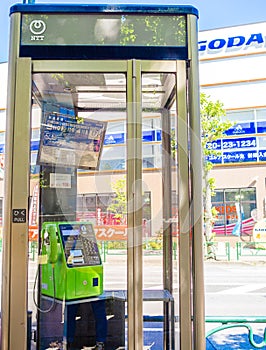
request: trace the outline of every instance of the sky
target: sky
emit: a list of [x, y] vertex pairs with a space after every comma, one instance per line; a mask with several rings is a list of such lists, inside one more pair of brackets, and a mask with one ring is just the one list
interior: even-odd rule
[[[191, 5], [197, 8], [199, 12], [199, 31], [238, 25], [254, 23], [266, 21], [266, 0], [194, 0], [165, 0], [162, 4]], [[12, 5], [18, 3], [23, 3], [23, 0], [1, 0], [0, 27], [0, 62], [7, 62], [8, 58], [9, 34], [9, 10]], [[71, 3], [75, 4], [88, 3], [104, 4], [111, 3], [123, 3], [127, 4], [131, 3], [154, 4], [159, 4], [163, 1], [153, 0], [93, 0], [40, 0], [35, 0], [35, 4], [62, 3]], [[28, 2], [30, 0], [24, 0], [24, 2]]]

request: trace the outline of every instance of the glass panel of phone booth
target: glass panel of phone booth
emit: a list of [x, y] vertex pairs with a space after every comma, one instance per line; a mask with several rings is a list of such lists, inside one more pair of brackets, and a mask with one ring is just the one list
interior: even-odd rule
[[[151, 193], [150, 199], [151, 217], [145, 216], [147, 211], [143, 210], [143, 247], [144, 305], [143, 304], [144, 316], [148, 314], [150, 322], [155, 315], [164, 315], [164, 324], [161, 320], [165, 332], [152, 333], [152, 338], [146, 340], [145, 345], [156, 344], [156, 348], [163, 349], [165, 343], [167, 349], [174, 349], [174, 329], [171, 329], [171, 313], [174, 300], [177, 301], [178, 279], [176, 254], [177, 234], [177, 182], [176, 143], [175, 139], [176, 131], [176, 96], [175, 92], [176, 82], [175, 73], [142, 73], [142, 118], [143, 140], [143, 191]], [[149, 321], [144, 327], [149, 327]]]
[[[33, 310], [32, 322], [38, 322], [37, 349], [44, 349], [63, 342], [63, 338], [76, 347], [93, 346], [96, 339], [94, 321], [88, 317], [91, 298], [104, 299], [110, 289], [113, 293], [126, 290], [126, 188], [125, 183], [126, 143], [126, 75], [122, 73], [35, 73], [32, 78], [33, 92], [31, 154], [32, 152], [31, 177], [30, 233], [32, 249], [36, 249], [38, 237], [38, 226], [42, 228], [39, 240], [39, 260], [33, 250], [30, 262], [30, 281], [34, 280], [36, 275], [35, 285], [29, 281], [29, 290], [33, 290], [35, 297], [29, 292], [29, 309]], [[113, 339], [113, 346], [119, 347], [125, 344], [125, 313], [122, 307], [107, 303], [105, 312], [113, 314], [118, 313], [113, 319], [109, 332], [114, 332], [113, 327], [118, 327]], [[77, 197], [83, 197], [82, 205], [77, 205]], [[90, 206], [89, 198], [93, 198], [94, 208]], [[62, 314], [64, 310], [65, 327], [62, 323]], [[92, 328], [91, 334], [88, 335], [88, 323]], [[80, 319], [74, 328], [76, 318]]]

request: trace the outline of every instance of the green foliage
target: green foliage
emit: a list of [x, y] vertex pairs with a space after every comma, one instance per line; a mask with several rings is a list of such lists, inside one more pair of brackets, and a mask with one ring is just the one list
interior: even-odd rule
[[206, 241], [209, 242], [214, 238], [212, 231], [212, 229], [217, 212], [211, 203], [211, 197], [214, 193], [215, 185], [215, 179], [209, 175], [213, 165], [206, 157], [213, 155], [219, 155], [221, 151], [212, 149], [211, 142], [220, 139], [224, 136], [224, 132], [230, 128], [234, 124], [231, 122], [222, 118], [226, 115], [223, 105], [219, 100], [213, 102], [207, 94], [201, 93], [200, 96], [200, 107], [201, 125], [202, 131], [201, 140], [203, 156], [203, 195], [204, 217], [205, 233]]
[[[212, 229], [217, 212], [213, 206], [212, 208], [211, 196], [214, 195], [215, 185], [215, 179], [209, 176], [214, 164], [207, 160], [207, 157], [214, 155], [218, 156], [222, 151], [212, 149], [211, 142], [220, 139], [224, 137], [224, 132], [234, 125], [228, 120], [224, 119], [226, 114], [223, 105], [220, 101], [213, 101], [204, 93], [200, 93], [200, 107], [201, 129], [201, 141], [203, 157], [203, 196], [204, 216], [205, 236], [208, 243], [214, 238], [212, 231]], [[173, 158], [175, 158], [176, 152], [176, 140], [175, 131], [172, 129], [171, 136], [171, 149]]]
[[173, 159], [175, 159], [177, 148], [176, 142], [176, 138], [175, 134], [176, 134], [174, 129], [172, 129], [171, 132], [171, 141], [170, 139], [171, 145], [171, 151]]
[[44, 172], [42, 172], [44, 171], [40, 172], [39, 184], [40, 188], [45, 188], [49, 187], [47, 179], [45, 179]]
[[126, 45], [130, 43], [134, 43], [136, 40], [136, 36], [134, 28], [134, 24], [132, 23], [123, 22], [121, 26], [121, 39], [120, 41], [121, 45]]
[[143, 248], [149, 250], [162, 250], [163, 248], [163, 235], [161, 233], [157, 233], [155, 237], [154, 238], [150, 238], [146, 240], [143, 244]]
[[222, 103], [218, 100], [214, 102], [204, 93], [200, 93], [200, 109], [201, 125], [202, 133], [201, 137], [202, 149], [204, 157], [204, 172], [209, 172], [213, 167], [212, 163], [206, 160], [206, 157], [212, 155], [219, 155], [220, 151], [215, 150], [211, 148], [211, 142], [220, 139], [224, 136], [224, 132], [234, 125], [231, 121], [227, 120], [223, 120], [223, 118], [226, 114]]
[[130, 15], [124, 15], [121, 20], [120, 37], [120, 45], [133, 45], [137, 41], [139, 45], [150, 46], [155, 45], [159, 46], [163, 46], [172, 45], [173, 41], [177, 45], [183, 46], [186, 42], [186, 24], [185, 17], [181, 15], [177, 16], [168, 16], [167, 21], [161, 16], [155, 16], [151, 15], [135, 17]]
[[[222, 119], [226, 114], [222, 103], [218, 100], [214, 102], [204, 93], [200, 93], [200, 113], [201, 117], [202, 137], [202, 146], [204, 155], [207, 156], [215, 154], [219, 154], [219, 151], [216, 151], [210, 148], [210, 142], [214, 141], [223, 137], [225, 131], [229, 129], [233, 124], [233, 123], [228, 120], [224, 120]], [[207, 166], [210, 167], [210, 165]]]
[[127, 247], [127, 241], [108, 241], [107, 244], [107, 249], [126, 249]]
[[108, 208], [110, 212], [114, 213], [114, 217], [117, 218], [124, 219], [127, 213], [127, 208], [126, 187], [126, 178], [124, 177], [122, 178], [117, 180], [113, 183], [111, 185], [112, 189], [115, 194], [115, 196], [112, 201]]

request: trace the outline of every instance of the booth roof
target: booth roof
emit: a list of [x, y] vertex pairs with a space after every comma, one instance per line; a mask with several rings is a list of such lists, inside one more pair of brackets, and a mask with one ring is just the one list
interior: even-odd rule
[[13, 5], [10, 9], [10, 15], [17, 12], [24, 13], [103, 13], [101, 12], [110, 13], [140, 13], [147, 14], [145, 13], [166, 14], [173, 14], [188, 15], [190, 14], [198, 16], [198, 10], [194, 7], [190, 5], [178, 5], [171, 3], [162, 5], [158, 3], [154, 0], [152, 5], [148, 3], [144, 4], [134, 4], [126, 3], [115, 4], [111, 3], [107, 4], [62, 4], [64, 3], [56, 4], [17, 4]]

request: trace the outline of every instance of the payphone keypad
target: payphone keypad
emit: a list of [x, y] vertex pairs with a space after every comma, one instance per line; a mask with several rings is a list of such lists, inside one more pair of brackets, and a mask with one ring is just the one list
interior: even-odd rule
[[92, 224], [88, 223], [76, 223], [74, 224], [65, 224], [59, 225], [61, 235], [64, 247], [65, 255], [67, 263], [69, 267], [82, 266], [101, 265], [101, 260]]

